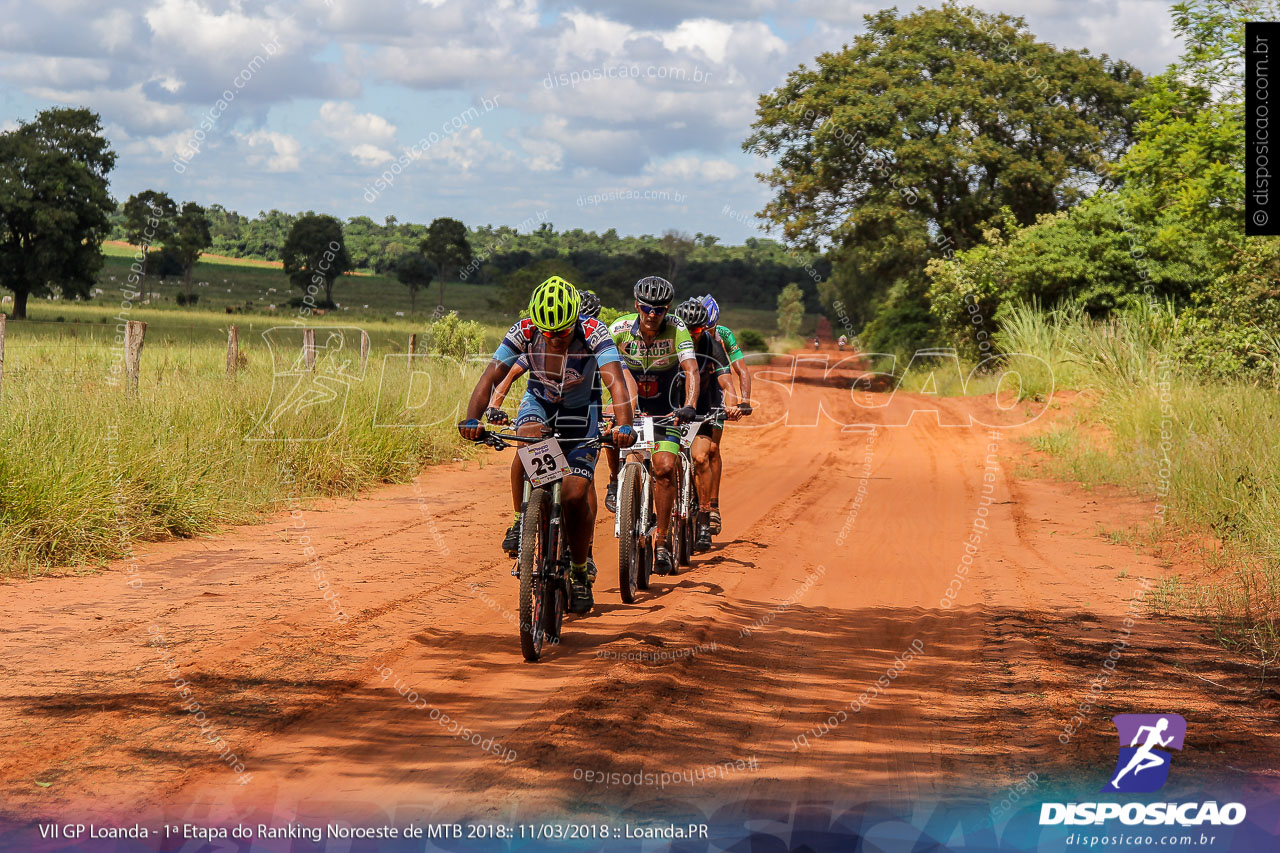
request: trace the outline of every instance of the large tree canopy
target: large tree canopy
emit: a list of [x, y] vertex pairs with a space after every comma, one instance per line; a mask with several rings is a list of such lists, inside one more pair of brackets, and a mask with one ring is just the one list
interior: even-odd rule
[[44, 295], [56, 287], [65, 295], [87, 296], [103, 261], [100, 246], [109, 226], [109, 216], [114, 206], [107, 190], [107, 175], [114, 165], [116, 156], [101, 133], [100, 117], [88, 110], [59, 108], [42, 111], [35, 120], [0, 135], [0, 284], [14, 293], [14, 317], [25, 318], [29, 294]]
[[890, 301], [896, 319], [881, 326], [927, 325], [924, 267], [927, 259], [974, 246], [1006, 206], [1021, 224], [1070, 206], [1109, 180], [1108, 165], [1130, 142], [1134, 119], [1130, 105], [1140, 89], [1142, 76], [1129, 65], [1038, 42], [1019, 18], [948, 5], [901, 16], [894, 8], [866, 16], [868, 30], [839, 52], [820, 55], [814, 67], [792, 71], [784, 85], [760, 98], [754, 130], [743, 148], [774, 159], [774, 168], [762, 176], [776, 193], [760, 216], [780, 228], [789, 243], [808, 250], [831, 248], [839, 264], [832, 290], [853, 306], [850, 314], [867, 316], [869, 302]]
[[1133, 119], [1130, 106], [1142, 77], [1129, 65], [1036, 41], [1019, 18], [949, 5], [900, 17], [894, 8], [866, 16], [868, 29], [841, 52], [819, 55], [816, 68], [800, 67], [777, 91], [761, 97], [754, 131], [743, 147], [776, 158], [776, 167], [764, 177], [777, 193], [764, 214], [791, 240], [811, 247], [857, 241], [864, 222], [878, 233], [881, 223], [906, 216], [934, 226], [964, 248], [980, 240], [982, 227], [1007, 205], [1022, 224], [1077, 202], [1088, 187], [1106, 178], [1105, 163], [1128, 147]]

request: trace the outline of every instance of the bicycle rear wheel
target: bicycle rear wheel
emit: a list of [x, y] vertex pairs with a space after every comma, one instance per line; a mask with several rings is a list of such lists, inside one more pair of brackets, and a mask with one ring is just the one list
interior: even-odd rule
[[634, 603], [640, 583], [642, 557], [641, 534], [639, 515], [640, 490], [639, 486], [640, 476], [639, 466], [633, 462], [624, 465], [618, 481], [618, 499], [617, 510], [619, 517], [618, 561], [620, 592], [623, 603]]
[[546, 635], [546, 581], [542, 572], [548, 558], [551, 500], [546, 488], [531, 489], [522, 519], [519, 558], [520, 590], [519, 607], [521, 649], [525, 660], [532, 662], [539, 660]]

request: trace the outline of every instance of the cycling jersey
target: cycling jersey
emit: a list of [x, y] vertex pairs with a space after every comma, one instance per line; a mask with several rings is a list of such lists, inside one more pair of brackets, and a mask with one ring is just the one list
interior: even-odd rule
[[729, 362], [732, 363], [742, 359], [744, 355], [740, 347], [732, 330], [725, 326], [721, 325], [716, 325], [716, 334], [727, 353]]
[[519, 362], [528, 369], [527, 393], [546, 403], [562, 404], [569, 408], [579, 408], [598, 398], [597, 370], [604, 365], [623, 361], [606, 325], [594, 318], [580, 318], [563, 360], [563, 373], [558, 377], [547, 370], [547, 339], [529, 318], [517, 322], [507, 331], [493, 358], [509, 367]]
[[682, 405], [684, 399], [671, 394], [675, 377], [682, 374], [681, 362], [695, 359], [693, 342], [686, 325], [677, 317], [668, 314], [652, 342], [646, 343], [641, 336], [638, 313], [631, 313], [620, 317], [610, 326], [609, 331], [623, 361], [632, 374], [638, 389], [638, 408], [646, 414], [665, 415]]
[[[725, 348], [717, 337], [704, 332], [694, 344], [694, 352], [697, 362], [699, 386], [695, 409], [700, 417], [705, 415], [712, 409], [720, 406], [723, 400], [723, 391], [718, 382], [718, 377], [730, 373], [730, 360]], [[675, 383], [679, 400], [683, 399], [684, 387], [683, 372]]]

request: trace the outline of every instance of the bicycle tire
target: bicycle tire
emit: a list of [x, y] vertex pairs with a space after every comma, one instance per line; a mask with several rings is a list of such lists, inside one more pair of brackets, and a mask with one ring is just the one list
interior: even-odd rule
[[545, 560], [549, 526], [550, 496], [545, 488], [531, 489], [522, 520], [519, 559], [520, 588], [519, 609], [521, 650], [526, 661], [535, 662], [540, 658], [546, 636], [544, 583], [540, 573]]
[[642, 549], [637, 529], [639, 492], [639, 466], [630, 462], [624, 466], [618, 481], [617, 510], [619, 519], [618, 558], [620, 596], [623, 602], [630, 604], [635, 602], [637, 591], [640, 587], [639, 576], [641, 571]]

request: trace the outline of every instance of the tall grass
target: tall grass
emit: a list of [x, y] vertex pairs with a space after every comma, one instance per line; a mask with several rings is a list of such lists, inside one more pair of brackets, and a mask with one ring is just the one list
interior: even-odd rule
[[1013, 309], [997, 340], [1003, 348], [1038, 356], [1053, 366], [1059, 382], [1098, 392], [1093, 414], [1107, 426], [1111, 444], [1104, 447], [1085, 439], [1078, 424], [1038, 438], [1036, 445], [1056, 455], [1067, 473], [1080, 481], [1124, 484], [1159, 501], [1157, 517], [1194, 539], [1197, 531], [1209, 531], [1219, 546], [1209, 552], [1218, 575], [1212, 583], [1189, 581], [1177, 584], [1182, 605], [1211, 620], [1226, 643], [1238, 645], [1265, 659], [1279, 651], [1276, 616], [1280, 615], [1280, 469], [1280, 400], [1273, 391], [1242, 383], [1209, 383], [1177, 364], [1178, 328], [1172, 307], [1161, 305], [1115, 315], [1106, 321], [1094, 321], [1075, 311], [1040, 312], [1029, 306]]
[[[412, 375], [407, 356], [384, 349], [373, 352], [364, 377], [351, 350], [321, 353], [314, 375], [294, 369], [302, 332], [282, 332], [284, 349], [273, 359], [263, 347], [253, 350], [234, 382], [225, 378], [225, 343], [145, 345], [137, 394], [117, 380], [120, 352], [115, 346], [84, 344], [73, 367], [68, 362], [66, 340], [27, 340], [23, 357], [5, 372], [0, 397], [0, 574], [33, 573], [50, 566], [96, 563], [126, 555], [133, 541], [206, 534], [224, 525], [251, 521], [295, 496], [349, 495], [374, 483], [407, 481], [425, 465], [465, 452], [453, 427], [481, 366], [428, 357], [414, 358]], [[329, 341], [322, 329], [316, 336], [321, 348]]]

